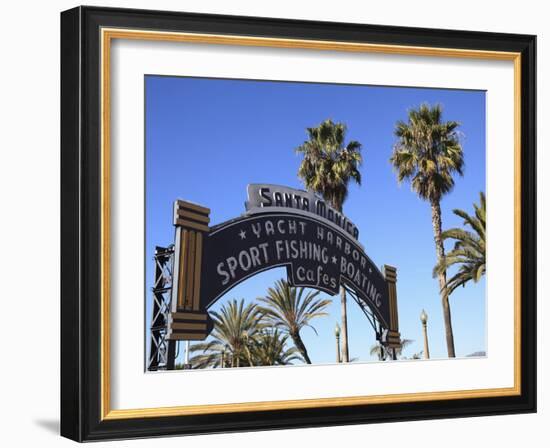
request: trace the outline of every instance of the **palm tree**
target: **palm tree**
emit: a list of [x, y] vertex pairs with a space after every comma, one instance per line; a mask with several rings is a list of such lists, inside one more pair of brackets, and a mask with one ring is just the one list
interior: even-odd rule
[[[306, 129], [309, 139], [295, 150], [299, 153], [304, 155], [297, 174], [303, 181], [306, 188], [320, 194], [332, 207], [341, 213], [345, 201], [348, 195], [348, 186], [351, 180], [361, 185], [361, 174], [358, 167], [362, 164], [361, 145], [358, 141], [351, 141], [345, 144], [346, 126], [342, 123], [334, 123], [329, 118], [316, 127]], [[342, 354], [343, 362], [349, 362], [346, 295], [343, 285], [340, 291], [341, 297], [342, 319]]]
[[[454, 121], [442, 121], [442, 109], [439, 104], [431, 107], [427, 104], [423, 104], [417, 109], [413, 109], [408, 112], [408, 122], [398, 121], [396, 125], [395, 134], [398, 140], [394, 147], [390, 160], [397, 173], [398, 183], [407, 179], [411, 181], [412, 190], [416, 192], [420, 198], [429, 202], [431, 207], [432, 222], [438, 264], [445, 257], [442, 232], [442, 223], [440, 203], [443, 196], [451, 191], [454, 185], [453, 173], [463, 174], [464, 159], [457, 129], [460, 123]], [[448, 356], [455, 357], [454, 341], [451, 318], [451, 313], [446, 285], [446, 270], [442, 268], [438, 275], [445, 327]]]
[[332, 302], [328, 299], [318, 299], [319, 291], [311, 291], [306, 293], [306, 289], [293, 287], [285, 280], [278, 280], [273, 288], [269, 288], [266, 296], [257, 299], [264, 304], [259, 306], [260, 311], [263, 315], [263, 319], [266, 324], [275, 328], [279, 328], [288, 333], [290, 337], [306, 363], [311, 364], [307, 350], [300, 336], [300, 331], [306, 326], [311, 328], [317, 333], [315, 329], [309, 322], [315, 318], [327, 315], [324, 309]]
[[345, 146], [346, 126], [342, 123], [334, 123], [329, 119], [324, 121], [317, 127], [307, 129], [309, 139], [297, 148], [296, 152], [303, 154], [303, 159], [299, 168], [298, 175], [303, 181], [307, 188], [319, 194], [337, 210], [342, 212], [342, 207], [348, 195], [348, 184], [352, 180], [359, 184], [361, 183], [361, 175], [358, 169], [362, 162], [361, 145], [358, 141], [351, 141]]
[[474, 215], [472, 216], [463, 210], [457, 209], [453, 210], [454, 214], [460, 217], [464, 220], [464, 225], [470, 227], [471, 231], [458, 228], [453, 228], [443, 232], [442, 237], [444, 240], [449, 239], [455, 240], [454, 248], [434, 267], [434, 276], [454, 265], [460, 265], [458, 272], [449, 279], [446, 284], [447, 291], [450, 295], [458, 286], [464, 286], [467, 282], [473, 280], [476, 284], [485, 273], [486, 267], [485, 259], [486, 241], [486, 200], [484, 192], [480, 192], [480, 205], [474, 204]]
[[[369, 352], [371, 356], [377, 355], [379, 361], [382, 361], [388, 358], [390, 359], [392, 358], [392, 354], [388, 348], [379, 342], [378, 341], [371, 346]], [[414, 340], [408, 339], [402, 339], [400, 347], [396, 348], [396, 356], [401, 356], [404, 348], [405, 348], [414, 342]]]
[[265, 329], [261, 331], [252, 338], [249, 338], [248, 342], [245, 346], [247, 359], [250, 366], [290, 365], [294, 360], [304, 361], [295, 347], [287, 348], [288, 335], [283, 334], [277, 329]]
[[247, 341], [257, 335], [263, 328], [261, 321], [262, 316], [257, 305], [251, 303], [245, 306], [243, 298], [239, 301], [234, 299], [222, 306], [219, 312], [211, 311], [210, 314], [214, 323], [214, 328], [208, 340], [194, 344], [190, 348], [191, 353], [200, 352], [189, 360], [193, 368], [222, 367], [237, 367], [246, 362], [245, 346]]

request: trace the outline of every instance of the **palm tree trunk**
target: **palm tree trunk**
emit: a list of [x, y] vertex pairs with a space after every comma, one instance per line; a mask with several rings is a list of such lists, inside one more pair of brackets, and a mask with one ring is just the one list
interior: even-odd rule
[[[451, 312], [446, 285], [446, 272], [442, 271], [438, 276], [440, 291], [443, 313], [446, 335], [446, 340], [448, 356], [454, 359], [455, 355], [454, 338], [452, 327]], [[439, 200], [431, 200], [432, 221], [437, 257], [437, 262], [440, 263], [445, 255], [442, 234], [442, 225], [440, 204]]]
[[[349, 352], [348, 337], [347, 314], [347, 308], [346, 291], [343, 284], [340, 289], [341, 303], [341, 316], [342, 320], [341, 324], [342, 348], [342, 362], [347, 363], [349, 362]], [[343, 207], [342, 198], [338, 197], [334, 197], [330, 202], [337, 211], [341, 213], [343, 212]]]
[[298, 332], [291, 332], [290, 335], [292, 339], [294, 344], [300, 353], [307, 364], [311, 364], [311, 361], [308, 355], [308, 353], [306, 348]]
[[345, 289], [342, 285], [340, 291], [341, 299], [341, 303], [342, 325], [342, 362], [346, 363], [349, 362], [348, 336], [347, 315], [346, 293]]

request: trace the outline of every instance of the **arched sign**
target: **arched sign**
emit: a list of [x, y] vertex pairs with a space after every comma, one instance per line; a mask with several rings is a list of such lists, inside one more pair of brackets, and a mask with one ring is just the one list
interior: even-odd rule
[[385, 266], [385, 276], [369, 258], [357, 240], [358, 229], [352, 222], [311, 193], [272, 185], [249, 185], [245, 215], [209, 228], [209, 209], [189, 202], [176, 201], [174, 205], [174, 224], [176, 228], [174, 279], [172, 289], [172, 306], [169, 322], [168, 338], [186, 340], [203, 339], [210, 333], [212, 326], [207, 311], [219, 298], [243, 281], [261, 272], [277, 267], [285, 267], [290, 285], [313, 288], [335, 296], [343, 285], [352, 290], [357, 299], [370, 308], [382, 328], [388, 330], [385, 344], [394, 345], [399, 343], [395, 281], [395, 269]]

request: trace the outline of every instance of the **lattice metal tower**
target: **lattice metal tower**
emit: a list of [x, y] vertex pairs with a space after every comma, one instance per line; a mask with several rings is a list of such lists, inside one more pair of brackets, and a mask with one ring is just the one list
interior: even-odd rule
[[174, 245], [172, 245], [166, 248], [157, 246], [155, 249], [154, 261], [155, 259], [155, 276], [152, 291], [153, 300], [152, 315], [150, 330], [150, 340], [149, 355], [147, 365], [147, 371], [168, 370], [173, 370], [176, 356], [176, 341], [166, 339], [168, 314], [170, 310], [173, 268]]

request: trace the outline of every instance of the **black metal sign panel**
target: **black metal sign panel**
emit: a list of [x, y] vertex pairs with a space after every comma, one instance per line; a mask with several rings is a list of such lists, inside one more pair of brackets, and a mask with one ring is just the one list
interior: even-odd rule
[[300, 190], [284, 186], [269, 184], [248, 184], [247, 191], [248, 198], [245, 204], [247, 212], [255, 214], [259, 212], [300, 211], [328, 221], [337, 226], [352, 237], [357, 240], [359, 233], [358, 229], [349, 218], [329, 205], [326, 201], [309, 191]]
[[367, 256], [362, 248], [351, 236], [330, 223], [298, 213], [280, 212], [246, 216], [212, 227], [205, 238], [202, 255], [200, 300], [202, 309], [208, 309], [219, 297], [244, 280], [263, 271], [280, 266], [286, 266], [289, 282], [294, 285], [315, 288], [333, 295], [338, 293], [342, 282], [355, 291], [359, 298], [367, 303], [385, 327], [389, 328], [390, 316], [388, 287], [383, 275]]

